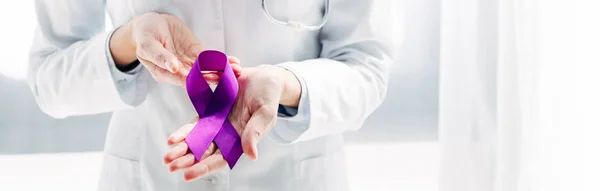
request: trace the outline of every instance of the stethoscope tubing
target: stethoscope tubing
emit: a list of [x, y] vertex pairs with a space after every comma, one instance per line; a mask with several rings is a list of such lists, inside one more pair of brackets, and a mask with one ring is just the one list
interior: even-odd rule
[[261, 5], [264, 13], [267, 18], [272, 22], [279, 25], [284, 26], [290, 27], [299, 30], [305, 30], [312, 31], [321, 29], [327, 22], [328, 21], [330, 6], [330, 0], [324, 0], [326, 1], [325, 6], [325, 12], [321, 21], [318, 25], [306, 25], [292, 20], [285, 22], [274, 18], [270, 13], [267, 5], [266, 4], [266, 0], [262, 0]]

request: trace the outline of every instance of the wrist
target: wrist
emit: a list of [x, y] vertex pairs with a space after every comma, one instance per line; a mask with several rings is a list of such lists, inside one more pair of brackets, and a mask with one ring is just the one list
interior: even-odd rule
[[297, 107], [299, 103], [300, 98], [302, 89], [300, 83], [294, 73], [284, 68], [279, 67], [275, 67], [279, 69], [278, 70], [279, 76], [282, 82], [281, 92], [279, 104], [287, 106], [292, 107]]
[[137, 60], [136, 51], [136, 44], [132, 34], [132, 21], [115, 30], [111, 37], [109, 47], [114, 61], [116, 66], [122, 68], [126, 68]]

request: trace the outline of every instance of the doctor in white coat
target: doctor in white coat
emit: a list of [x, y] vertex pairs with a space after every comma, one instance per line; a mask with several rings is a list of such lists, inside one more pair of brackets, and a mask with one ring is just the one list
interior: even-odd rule
[[[30, 54], [28, 82], [39, 106], [44, 112], [56, 118], [109, 112], [113, 112], [106, 138], [102, 168], [98, 190], [157, 190], [347, 190], [342, 132], [359, 129], [364, 121], [379, 105], [385, 97], [390, 60], [388, 44], [373, 29], [371, 21], [372, 0], [332, 0], [328, 21], [321, 29], [312, 31], [299, 31], [273, 23], [265, 16], [259, 0], [35, 0], [38, 24]], [[219, 50], [237, 58], [230, 58], [239, 77], [240, 93], [229, 118], [240, 134], [245, 155], [238, 162], [233, 170], [228, 169], [217, 148], [211, 147], [201, 162], [195, 162], [182, 141], [198, 118], [182, 85], [189, 69], [198, 53], [207, 49]], [[322, 20], [324, 0], [269, 0], [268, 5], [272, 15], [283, 20], [293, 19], [310, 24], [318, 23]], [[105, 10], [117, 29], [105, 33]], [[206, 74], [205, 78], [215, 84], [218, 74]], [[364, 151], [367, 155], [377, 154]]]

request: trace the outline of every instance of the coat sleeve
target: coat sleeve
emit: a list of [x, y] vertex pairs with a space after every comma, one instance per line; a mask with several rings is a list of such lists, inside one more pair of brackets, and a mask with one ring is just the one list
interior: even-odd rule
[[371, 12], [374, 0], [332, 0], [329, 22], [321, 30], [320, 37], [322, 48], [320, 58], [296, 62], [283, 63], [278, 65], [285, 68], [294, 73], [301, 83], [302, 93], [298, 109], [296, 115], [292, 117], [278, 117], [276, 124], [269, 136], [280, 143], [291, 143], [309, 140], [332, 134], [340, 134], [346, 131], [359, 129], [367, 118], [383, 101], [387, 92], [388, 73], [391, 62], [391, 46], [386, 43], [385, 37], [376, 32], [371, 22]]
[[[36, 0], [35, 5], [38, 22], [32, 46], [30, 50], [28, 72], [28, 83], [41, 110], [45, 113], [56, 118], [64, 118], [70, 116], [94, 114], [113, 111], [132, 107], [141, 102], [139, 98], [144, 97], [145, 92], [126, 91], [138, 98], [135, 102], [126, 100], [133, 100], [132, 95], [121, 95], [121, 91], [128, 88], [117, 85], [117, 81], [123, 84], [134, 84], [136, 75], [130, 74], [115, 74], [114, 65], [108, 45], [112, 32], [105, 32], [105, 0]], [[112, 76], [121, 76], [118, 80]]]

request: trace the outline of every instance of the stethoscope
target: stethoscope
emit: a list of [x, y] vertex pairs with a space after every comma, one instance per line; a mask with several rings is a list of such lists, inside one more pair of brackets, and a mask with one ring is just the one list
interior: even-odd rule
[[268, 19], [272, 22], [279, 25], [290, 27], [297, 30], [309, 30], [309, 31], [321, 29], [326, 23], [328, 18], [329, 11], [329, 7], [330, 5], [329, 0], [325, 0], [325, 12], [321, 21], [318, 25], [306, 25], [300, 22], [294, 21], [295, 20], [282, 21], [274, 18], [270, 13], [266, 4], [266, 0], [262, 0], [262, 7], [265, 14]]

